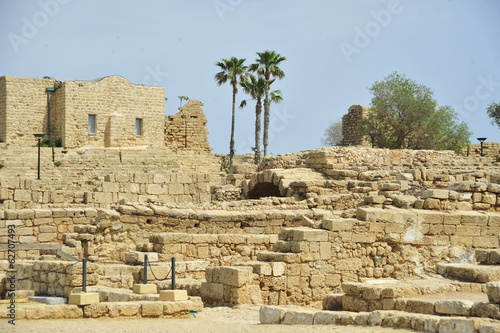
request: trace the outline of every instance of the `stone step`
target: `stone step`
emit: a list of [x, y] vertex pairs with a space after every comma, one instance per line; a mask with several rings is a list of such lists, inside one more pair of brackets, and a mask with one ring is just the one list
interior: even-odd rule
[[483, 283], [500, 280], [500, 266], [486, 265], [465, 264], [459, 263], [437, 263], [437, 272], [442, 275], [446, 277], [453, 278], [464, 281], [472, 282]]
[[409, 301], [415, 307], [425, 309], [418, 313], [429, 313], [431, 306], [427, 301], [431, 299], [438, 300], [443, 299], [443, 295], [454, 294], [458, 296], [467, 294], [469, 296], [473, 294], [477, 296], [474, 300], [487, 300], [485, 284], [455, 281], [446, 279], [429, 277], [424, 279], [410, 279], [403, 281], [391, 279], [368, 280], [362, 283], [343, 283], [342, 288], [345, 294], [342, 298], [342, 306], [344, 310], [355, 311], [394, 310], [403, 309], [407, 302], [401, 300], [408, 299], [414, 299], [421, 298], [417, 301]]
[[300, 227], [296, 228], [286, 228], [281, 231], [278, 236], [279, 240], [288, 241], [306, 241], [321, 242], [325, 242], [329, 241], [329, 234], [327, 230], [314, 229], [306, 227]]
[[500, 265], [500, 249], [494, 248], [496, 249], [480, 249], [475, 251], [476, 259], [476, 260], [479, 264], [488, 265]]
[[296, 253], [281, 253], [268, 251], [264, 251], [259, 253], [258, 253], [257, 257], [258, 261], [271, 262], [276, 262], [295, 263], [299, 263], [300, 261], [300, 255]]

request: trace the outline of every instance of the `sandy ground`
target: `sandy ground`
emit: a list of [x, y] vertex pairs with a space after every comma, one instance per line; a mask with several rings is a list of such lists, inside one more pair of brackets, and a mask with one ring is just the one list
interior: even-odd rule
[[300, 332], [337, 333], [404, 333], [415, 332], [411, 330], [376, 327], [344, 326], [270, 325], [260, 325], [259, 320], [258, 307], [233, 308], [206, 308], [201, 312], [188, 319], [112, 319], [108, 318], [92, 319], [58, 320], [16, 320], [15, 327], [7, 323], [7, 319], [0, 320], [0, 332], [44, 333], [69, 332], [73, 333], [80, 332], [136, 332], [153, 333], [157, 332], [186, 333], [274, 333], [296, 333]]

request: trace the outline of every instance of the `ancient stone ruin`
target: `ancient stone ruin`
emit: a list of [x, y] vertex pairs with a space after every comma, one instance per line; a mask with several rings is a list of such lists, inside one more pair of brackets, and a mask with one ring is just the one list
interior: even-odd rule
[[[233, 168], [226, 174], [225, 157], [211, 154], [206, 138], [205, 118], [199, 101], [191, 101], [175, 115], [166, 117], [161, 144], [130, 146], [120, 139], [107, 145], [71, 147], [42, 147], [40, 156], [41, 178], [37, 179], [37, 149], [34, 137], [29, 144], [0, 143], [0, 280], [0, 295], [7, 300], [13, 290], [17, 299], [33, 298], [62, 299], [64, 304], [35, 307], [16, 305], [16, 319], [187, 316], [208, 306], [251, 304], [261, 306], [260, 319], [263, 324], [374, 325], [409, 328], [427, 332], [497, 332], [500, 328], [500, 251], [500, 168], [496, 156], [458, 155], [450, 151], [389, 150], [364, 146], [332, 147], [269, 157], [258, 166], [251, 164], [251, 156], [236, 156]], [[9, 320], [12, 311], [6, 306], [1, 306], [0, 317]]]

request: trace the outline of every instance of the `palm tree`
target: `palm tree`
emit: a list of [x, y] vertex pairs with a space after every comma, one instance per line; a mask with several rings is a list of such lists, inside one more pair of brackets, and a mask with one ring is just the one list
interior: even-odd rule
[[234, 144], [235, 115], [236, 101], [236, 95], [238, 92], [238, 80], [243, 81], [245, 78], [245, 74], [248, 68], [243, 64], [246, 60], [245, 58], [239, 59], [235, 57], [231, 57], [230, 59], [222, 59], [222, 61], [217, 62], [216, 65], [220, 67], [221, 71], [215, 74], [214, 78], [219, 86], [229, 81], [233, 89], [232, 100], [232, 111], [231, 132], [230, 139], [229, 168], [231, 169], [233, 162], [233, 158], [235, 153]]
[[265, 87], [264, 112], [264, 134], [263, 138], [264, 154], [265, 158], [267, 154], [268, 140], [268, 134], [270, 118], [270, 102], [271, 104], [269, 89], [270, 91], [271, 79], [273, 77], [281, 79], [285, 76], [284, 72], [277, 66], [287, 58], [273, 51], [269, 51], [267, 50], [263, 52], [257, 52], [258, 58], [256, 59], [256, 63], [249, 66], [249, 70], [257, 73], [264, 78], [266, 84]]
[[[256, 77], [252, 74], [248, 74], [246, 80], [239, 83], [243, 88], [245, 92], [251, 96], [252, 100], [256, 100], [256, 105], [255, 112], [256, 116], [255, 125], [255, 147], [253, 148], [254, 152], [254, 162], [257, 166], [260, 162], [261, 155], [260, 151], [261, 141], [260, 143], [261, 129], [262, 98], [265, 94], [266, 83], [263, 77], [260, 76]], [[282, 101], [281, 91], [278, 90], [270, 92], [271, 101], [278, 102]], [[240, 109], [246, 106], [247, 101], [243, 100], [240, 105]], [[274, 82], [273, 79], [270, 83]]]

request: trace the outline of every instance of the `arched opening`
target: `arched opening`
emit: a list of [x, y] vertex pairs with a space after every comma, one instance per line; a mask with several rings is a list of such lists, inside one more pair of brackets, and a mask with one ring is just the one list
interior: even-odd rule
[[264, 182], [260, 182], [262, 183], [257, 183], [253, 188], [253, 189], [248, 192], [248, 198], [251, 199], [258, 199], [264, 197], [268, 197], [272, 196], [277, 197], [282, 197], [281, 193], [280, 195], [279, 187], [273, 184], [274, 183]]

